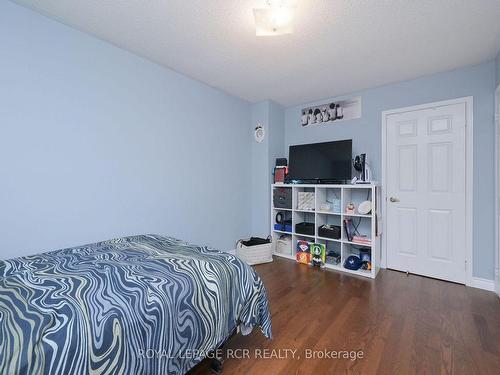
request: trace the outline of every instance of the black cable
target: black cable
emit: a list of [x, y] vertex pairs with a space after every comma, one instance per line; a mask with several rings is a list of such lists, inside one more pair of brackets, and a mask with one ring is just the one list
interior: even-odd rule
[[359, 218], [358, 221], [358, 222], [355, 226], [353, 222], [354, 232], [354, 233], [358, 235], [359, 236], [361, 236], [360, 232], [358, 230], [359, 224], [360, 226], [361, 220], [363, 218]]
[[[353, 222], [354, 231], [357, 235], [361, 236], [360, 231], [359, 233], [358, 228], [361, 222], [362, 218], [360, 217], [358, 220], [358, 222], [355, 226]], [[371, 191], [369, 188], [367, 195], [367, 201], [370, 200]]]

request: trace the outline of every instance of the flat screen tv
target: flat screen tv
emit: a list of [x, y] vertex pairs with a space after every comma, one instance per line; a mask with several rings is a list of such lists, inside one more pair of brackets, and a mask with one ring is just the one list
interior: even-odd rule
[[287, 178], [290, 181], [294, 180], [301, 182], [344, 182], [352, 178], [352, 140], [343, 140], [339, 141], [289, 146], [289, 170]]

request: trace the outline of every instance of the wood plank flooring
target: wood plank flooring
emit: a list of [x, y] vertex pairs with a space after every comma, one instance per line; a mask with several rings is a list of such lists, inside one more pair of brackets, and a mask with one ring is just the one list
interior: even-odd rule
[[[275, 258], [275, 262], [254, 267], [263, 279], [267, 289], [271, 308], [274, 340], [266, 340], [258, 329], [248, 336], [235, 335], [227, 344], [228, 349], [249, 349], [250, 359], [225, 359], [223, 374], [459, 374], [500, 374], [500, 300], [494, 293], [423, 277], [385, 270], [381, 271], [375, 281], [331, 271], [314, 269], [285, 259]], [[363, 359], [305, 359], [307, 349], [318, 351], [363, 351]], [[285, 349], [296, 350], [295, 359], [290, 355], [284, 359], [255, 358], [255, 350], [261, 351], [263, 358], [265, 349]], [[206, 360], [190, 372], [197, 375], [209, 373], [208, 362]]]

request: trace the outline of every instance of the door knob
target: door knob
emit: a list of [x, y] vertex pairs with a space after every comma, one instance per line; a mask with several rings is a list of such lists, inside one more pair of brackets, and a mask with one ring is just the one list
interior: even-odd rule
[[395, 202], [399, 202], [400, 200], [399, 199], [394, 197], [390, 197], [390, 202], [395, 203]]

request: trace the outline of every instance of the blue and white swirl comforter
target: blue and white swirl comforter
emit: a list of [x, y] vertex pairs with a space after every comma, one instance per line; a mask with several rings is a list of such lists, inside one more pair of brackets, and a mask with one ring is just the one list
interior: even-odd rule
[[242, 324], [247, 327], [259, 325], [265, 336], [271, 338], [271, 324], [266, 291], [260, 277], [247, 265], [230, 254], [188, 244], [175, 239], [154, 235], [139, 235], [0, 262], [0, 374], [183, 374], [226, 340], [237, 325]]

